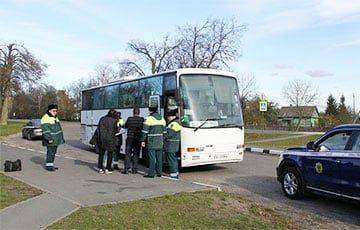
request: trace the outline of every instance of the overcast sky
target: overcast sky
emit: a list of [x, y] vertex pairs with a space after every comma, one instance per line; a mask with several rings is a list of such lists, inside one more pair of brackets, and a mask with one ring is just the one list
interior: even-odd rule
[[49, 65], [48, 74], [44, 81], [52, 84], [59, 90], [78, 78], [87, 77], [93, 70], [94, 65], [117, 58], [129, 57], [125, 43], [136, 38], [148, 41], [159, 40], [167, 34], [174, 35], [177, 25], [200, 24], [210, 17], [217, 18], [236, 18], [237, 22], [248, 24], [248, 29], [242, 40], [242, 57], [231, 65], [233, 71], [253, 73], [258, 84], [258, 93], [264, 93], [268, 99], [276, 101], [281, 105], [288, 105], [282, 96], [282, 87], [291, 79], [302, 79], [313, 82], [319, 89], [320, 98], [317, 104], [323, 111], [327, 97], [331, 92], [337, 99], [344, 94], [348, 105], [352, 105], [352, 95], [356, 94], [357, 108], [360, 109], [360, 0], [308, 0], [298, 1], [294, 0], [284, 1], [266, 0], [230, 1], [202, 0], [162, 1], [158, 0], [140, 1], [94, 1], [16, 0], [12, 1], [0, 0], [0, 42], [15, 42], [23, 44], [38, 57]]

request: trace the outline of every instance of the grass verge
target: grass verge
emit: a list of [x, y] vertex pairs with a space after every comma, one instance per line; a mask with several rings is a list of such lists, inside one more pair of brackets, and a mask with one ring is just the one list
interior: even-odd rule
[[271, 209], [265, 208], [250, 201], [244, 199], [239, 196], [223, 192], [213, 191], [203, 191], [191, 193], [181, 193], [174, 195], [170, 195], [157, 198], [107, 205], [83, 208], [51, 226], [50, 229], [296, 229], [299, 227], [285, 217], [277, 213]]
[[321, 135], [311, 135], [299, 137], [296, 137], [284, 140], [268, 142], [258, 142], [250, 145], [253, 147], [275, 148], [282, 149], [293, 147], [304, 146], [310, 141], [314, 141], [314, 140]]
[[27, 123], [25, 122], [9, 121], [7, 125], [0, 125], [0, 137], [2, 137], [6, 136], [20, 132], [22, 127]]
[[14, 179], [2, 173], [0, 173], [0, 209], [10, 206], [14, 204], [30, 198], [41, 194], [42, 192], [39, 190], [24, 183]]
[[296, 134], [278, 133], [249, 133], [245, 132], [245, 144], [250, 142], [263, 140], [268, 139], [281, 138], [283, 137], [296, 136]]

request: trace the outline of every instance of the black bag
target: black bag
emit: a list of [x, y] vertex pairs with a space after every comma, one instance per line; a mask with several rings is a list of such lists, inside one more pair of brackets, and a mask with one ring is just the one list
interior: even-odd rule
[[17, 161], [12, 161], [6, 160], [4, 164], [4, 171], [6, 172], [21, 171], [22, 169], [21, 160], [19, 159], [15, 160]]
[[98, 128], [97, 128], [94, 133], [92, 137], [89, 142], [89, 144], [95, 146], [99, 144], [99, 133]]

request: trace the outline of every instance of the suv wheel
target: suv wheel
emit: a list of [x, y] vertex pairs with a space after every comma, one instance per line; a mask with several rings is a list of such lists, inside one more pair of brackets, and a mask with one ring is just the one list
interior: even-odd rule
[[30, 132], [27, 134], [27, 139], [30, 140], [32, 140], [32, 136]]
[[288, 198], [293, 199], [301, 199], [304, 195], [304, 188], [302, 180], [300, 176], [300, 175], [296, 169], [292, 167], [288, 167], [283, 170], [281, 180], [282, 189], [284, 193]]

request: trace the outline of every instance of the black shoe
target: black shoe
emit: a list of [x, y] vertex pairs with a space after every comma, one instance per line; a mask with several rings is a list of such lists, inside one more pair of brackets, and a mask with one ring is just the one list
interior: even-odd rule
[[157, 174], [157, 177], [162, 177], [162, 175], [161, 174]]
[[52, 167], [55, 169], [53, 170], [58, 170], [60, 168], [56, 167]]
[[117, 164], [116, 166], [115, 164], [114, 169], [115, 170], [120, 170], [120, 169]]
[[46, 167], [47, 172], [48, 171], [52, 171], [51, 172], [56, 170], [53, 168], [55, 167], [50, 166]]
[[145, 178], [154, 178], [154, 176], [148, 175], [144, 175]]
[[131, 174], [132, 173], [133, 174], [137, 174], [139, 172], [136, 170], [132, 170]]
[[130, 173], [126, 170], [121, 171], [122, 174], [126, 174]]

